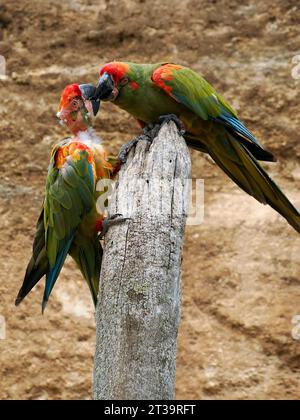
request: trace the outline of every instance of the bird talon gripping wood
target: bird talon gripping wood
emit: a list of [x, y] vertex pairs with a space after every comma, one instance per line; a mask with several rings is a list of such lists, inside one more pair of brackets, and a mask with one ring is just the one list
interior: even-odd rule
[[168, 115], [164, 115], [159, 117], [159, 123], [162, 125], [167, 123], [171, 121], [173, 121], [176, 125], [180, 134], [180, 135], [184, 136], [185, 132], [185, 127], [182, 121], [174, 114], [170, 114]]
[[109, 230], [109, 228], [115, 225], [128, 221], [133, 220], [130, 218], [126, 218], [121, 214], [117, 214], [106, 218], [103, 222], [102, 227], [102, 229], [99, 236], [100, 240], [103, 240]]
[[123, 145], [120, 150], [118, 156], [118, 158], [121, 163], [121, 164], [125, 164], [127, 161], [127, 157], [131, 150], [135, 147], [139, 140], [139, 138], [138, 137]]
[[[127, 157], [131, 150], [141, 141], [146, 141], [150, 143], [150, 145], [155, 137], [154, 135], [153, 137], [153, 130], [156, 130], [153, 127], [151, 131], [147, 131], [145, 134], [138, 136], [132, 140], [122, 146], [118, 155], [118, 158], [121, 163], [121, 164], [125, 164], [127, 161]], [[159, 126], [156, 132], [156, 134], [159, 130]]]

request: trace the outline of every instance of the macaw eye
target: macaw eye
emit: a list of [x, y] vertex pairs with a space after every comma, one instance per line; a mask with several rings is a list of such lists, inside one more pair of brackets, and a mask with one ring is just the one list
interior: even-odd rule
[[125, 86], [129, 81], [130, 80], [126, 77], [125, 77], [121, 79], [119, 83], [120, 86]]
[[70, 105], [73, 110], [78, 110], [80, 106], [80, 99], [78, 98], [72, 98], [74, 99], [70, 99]]

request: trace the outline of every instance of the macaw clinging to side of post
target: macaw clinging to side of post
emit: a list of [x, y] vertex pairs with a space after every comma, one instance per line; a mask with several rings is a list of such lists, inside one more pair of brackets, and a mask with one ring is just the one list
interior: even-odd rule
[[96, 201], [99, 195], [96, 191], [97, 180], [104, 178], [111, 178], [115, 171], [107, 155], [98, 138], [91, 127], [91, 113], [97, 111], [97, 103], [83, 100], [82, 92], [87, 90], [89, 85], [80, 85], [74, 84], [66, 87], [62, 94], [59, 109], [58, 117], [67, 125], [73, 136], [60, 142], [53, 148], [46, 183], [45, 196], [42, 211], [37, 223], [36, 233], [33, 246], [33, 253], [26, 272], [23, 284], [16, 299], [16, 306], [20, 303], [42, 277], [46, 276], [46, 282], [42, 306], [43, 312], [68, 253], [73, 258], [81, 271], [89, 286], [94, 303], [96, 306], [100, 274], [101, 263], [103, 251], [99, 239], [99, 233], [103, 228], [104, 216], [98, 213], [96, 207]]
[[279, 213], [300, 233], [300, 214], [257, 161], [275, 161], [274, 156], [262, 146], [256, 138], [239, 119], [236, 113], [205, 79], [189, 68], [170, 63], [148, 64], [142, 64], [119, 62], [112, 62], [103, 66], [100, 72], [100, 78], [96, 87], [90, 89], [87, 98], [97, 101], [111, 101], [132, 115], [143, 127], [158, 122], [163, 116], [177, 120], [177, 124], [182, 123], [185, 131], [184, 136], [189, 146], [195, 149], [209, 154], [224, 172], [242, 189], [263, 204], [268, 204]]

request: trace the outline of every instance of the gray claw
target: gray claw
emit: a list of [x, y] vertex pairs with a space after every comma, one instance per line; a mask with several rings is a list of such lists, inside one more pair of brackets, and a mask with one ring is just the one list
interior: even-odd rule
[[179, 131], [180, 135], [184, 135], [186, 131], [183, 123], [176, 114], [170, 114], [168, 115], [164, 115], [160, 117], [159, 118], [159, 123], [162, 125], [171, 121], [173, 121], [176, 125]]
[[143, 128], [143, 132], [146, 136], [147, 135], [154, 129], [155, 125], [156, 124], [151, 123], [147, 125]]
[[118, 157], [121, 164], [125, 164], [127, 161], [127, 157], [133, 147], [135, 147], [139, 141], [148, 141], [150, 145], [156, 136], [157, 136], [160, 129], [161, 125], [170, 121], [174, 121], [179, 130], [181, 135], [184, 135], [185, 133], [184, 125], [181, 121], [176, 115], [171, 114], [169, 115], [161, 116], [159, 119], [159, 123], [151, 123], [146, 126], [143, 130], [143, 134], [137, 137], [121, 147]]
[[121, 164], [125, 164], [127, 161], [127, 157], [131, 150], [136, 146], [139, 141], [147, 141], [152, 142], [152, 140], [148, 133], [146, 134], [144, 134], [137, 137], [121, 147], [118, 157]]
[[108, 232], [109, 228], [114, 225], [122, 223], [129, 220], [133, 220], [130, 218], [124, 218], [122, 214], [116, 214], [114, 215], [109, 217], [104, 220], [102, 227], [102, 229], [99, 236], [100, 240], [103, 240], [105, 236]]
[[127, 161], [127, 157], [133, 147], [135, 147], [138, 141], [137, 138], [136, 138], [123, 145], [120, 150], [118, 157], [121, 164], [125, 164]]

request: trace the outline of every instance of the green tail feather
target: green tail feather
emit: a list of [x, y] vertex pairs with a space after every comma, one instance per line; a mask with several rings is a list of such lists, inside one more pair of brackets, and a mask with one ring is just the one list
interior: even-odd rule
[[35, 237], [33, 245], [33, 249], [32, 256], [28, 265], [26, 271], [23, 283], [15, 302], [17, 307], [39, 281], [43, 277], [46, 275], [49, 269], [49, 262], [46, 254], [45, 243], [44, 216], [44, 211], [42, 211], [37, 223], [37, 228]]
[[102, 261], [103, 251], [100, 241], [96, 235], [92, 238], [89, 238], [82, 235], [78, 234], [73, 243], [70, 252], [70, 254], [77, 264], [88, 284], [92, 297], [95, 307], [97, 302], [99, 286], [101, 266]]
[[191, 135], [187, 134], [185, 134], [184, 137], [188, 146], [195, 150], [205, 153], [208, 153], [208, 150], [206, 145], [197, 138]]
[[208, 147], [210, 155], [229, 177], [241, 188], [260, 202], [264, 204], [268, 204], [286, 219], [295, 230], [300, 233], [300, 214], [297, 210], [257, 161], [251, 153], [244, 145], [239, 142], [225, 129], [220, 129], [214, 139], [210, 141]]

